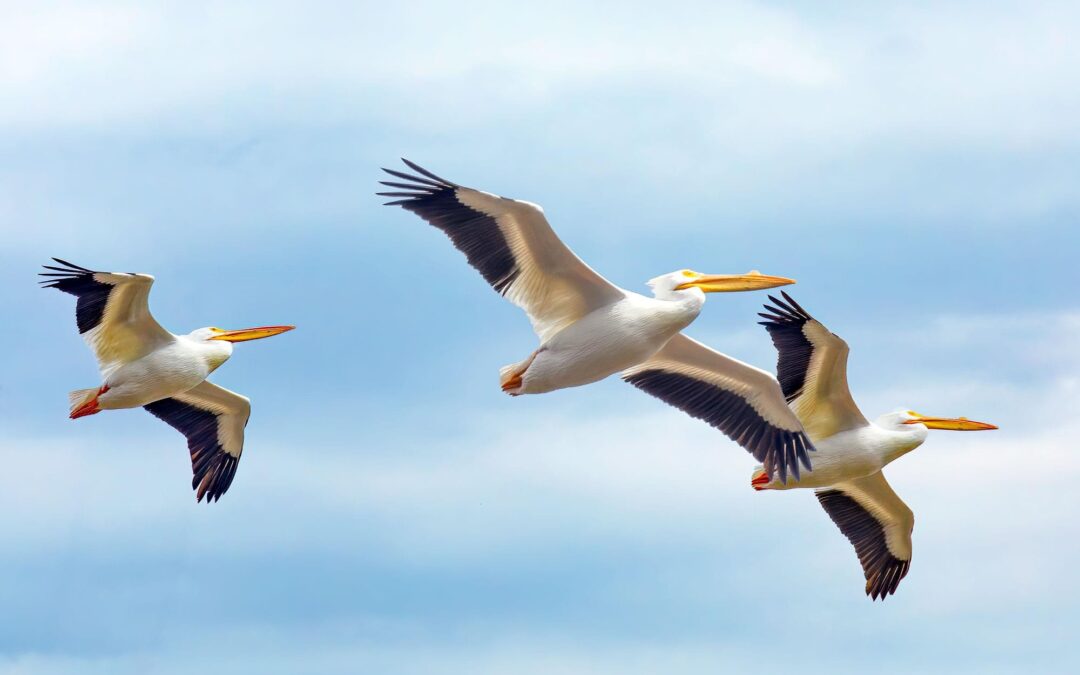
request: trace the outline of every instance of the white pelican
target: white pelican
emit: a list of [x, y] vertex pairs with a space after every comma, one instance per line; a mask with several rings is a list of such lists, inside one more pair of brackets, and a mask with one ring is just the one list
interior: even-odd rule
[[[384, 169], [385, 173], [407, 182], [380, 181], [384, 185], [402, 190], [377, 194], [397, 198], [386, 205], [400, 205], [444, 232], [495, 290], [526, 311], [541, 345], [521, 362], [501, 368], [501, 388], [511, 395], [534, 394], [591, 383], [650, 359], [700, 314], [707, 292], [749, 291], [795, 283], [790, 279], [760, 274], [708, 275], [684, 269], [649, 280], [654, 299], [615, 286], [584, 263], [557, 237], [538, 205], [464, 187], [439, 177], [407, 160], [402, 161], [417, 174]], [[731, 407], [730, 416], [712, 422], [770, 466], [779, 458], [787, 458], [780, 466], [784, 475], [795, 457], [793, 436], [800, 435], [798, 422], [786, 406], [776, 382], [758, 371], [740, 370], [714, 385], [743, 404]], [[800, 449], [811, 447], [808, 442], [799, 444]]]
[[105, 410], [142, 407], [183, 434], [187, 439], [194, 473], [192, 484], [197, 500], [216, 501], [230, 487], [243, 447], [244, 432], [250, 413], [250, 399], [210, 383], [206, 378], [232, 355], [232, 343], [264, 338], [291, 330], [294, 326], [270, 326], [228, 331], [211, 327], [197, 329], [187, 335], [173, 335], [160, 326], [150, 313], [147, 297], [155, 278], [148, 274], [96, 272], [55, 258], [60, 267], [46, 265], [44, 285], [77, 296], [76, 319], [78, 330], [96, 355], [102, 379], [101, 386], [70, 392], [72, 420]]
[[909, 570], [912, 552], [913, 513], [890, 487], [882, 472], [884, 466], [923, 444], [930, 429], [972, 431], [997, 429], [994, 425], [962, 418], [927, 417], [906, 409], [888, 413], [871, 422], [862, 415], [849, 392], [846, 374], [848, 345], [811, 316], [784, 292], [784, 301], [770, 296], [774, 306], [765, 305], [764, 324], [778, 351], [777, 373], [783, 393], [816, 447], [813, 470], [788, 483], [775, 479], [765, 468], [756, 469], [750, 481], [755, 490], [812, 488], [826, 512], [854, 547], [864, 571], [867, 595], [875, 600], [893, 593]]

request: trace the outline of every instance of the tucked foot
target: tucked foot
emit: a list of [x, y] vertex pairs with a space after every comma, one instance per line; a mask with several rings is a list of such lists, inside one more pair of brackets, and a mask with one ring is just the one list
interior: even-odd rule
[[77, 391], [72, 393], [72, 408], [69, 416], [71, 420], [95, 414], [101, 411], [98, 398], [109, 390], [108, 385], [102, 385], [100, 388]]
[[754, 490], [758, 491], [770, 489], [767, 487], [771, 480], [767, 472], [762, 468], [756, 470], [752, 476], [751, 485]]
[[523, 378], [525, 373], [543, 348], [541, 347], [524, 360], [516, 364], [505, 366], [500, 369], [500, 383], [502, 391], [512, 396], [517, 396], [523, 393], [521, 389], [523, 385]]
[[518, 390], [522, 385], [523, 381], [522, 374], [516, 374], [511, 377], [502, 381], [501, 386], [502, 391], [512, 396], [517, 396], [521, 394]]

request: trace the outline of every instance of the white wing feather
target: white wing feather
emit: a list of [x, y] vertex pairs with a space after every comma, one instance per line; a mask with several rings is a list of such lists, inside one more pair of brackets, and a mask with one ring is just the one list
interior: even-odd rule
[[409, 161], [403, 160], [417, 175], [388, 169], [384, 171], [407, 182], [381, 181], [386, 185], [403, 191], [377, 193], [384, 196], [400, 198], [388, 203], [413, 212], [448, 235], [455, 246], [465, 254], [468, 261], [496, 290], [525, 311], [542, 343], [593, 310], [623, 299], [627, 294], [594, 271], [572, 252], [556, 235], [539, 206], [458, 185], [439, 177]]
[[244, 431], [251, 412], [250, 399], [205, 380], [202, 383], [184, 393], [171, 397], [211, 413], [217, 417], [218, 431], [218, 441], [224, 451], [235, 458], [240, 458], [244, 443]]
[[889, 485], [882, 472], [878, 471], [868, 476], [839, 484], [834, 487], [849, 495], [873, 516], [883, 526], [887, 546], [890, 553], [897, 558], [903, 560], [912, 560], [912, 543], [911, 536], [914, 524], [914, 514]]
[[94, 281], [113, 286], [101, 322], [94, 328], [83, 334], [84, 339], [94, 352], [104, 380], [108, 378], [109, 374], [122, 365], [137, 360], [173, 340], [174, 336], [166, 330], [154, 319], [149, 309], [148, 298], [155, 277], [147, 274], [100, 273], [94, 274]]
[[541, 207], [532, 203], [510, 199], [467, 188], [457, 188], [457, 197], [462, 204], [494, 218], [508, 242], [521, 272], [505, 292], [506, 298], [525, 311], [542, 343], [595, 309], [613, 303], [624, 297], [624, 292], [589, 267], [560, 240], [546, 219]]
[[121, 365], [137, 360], [176, 338], [158, 324], [149, 311], [148, 298], [155, 277], [147, 274], [114, 273], [91, 270], [57, 258], [52, 258], [59, 266], [45, 265], [43, 286], [56, 289], [77, 297], [76, 322], [79, 332], [94, 352], [104, 380]]
[[810, 436], [816, 441], [832, 436], [839, 432], [865, 426], [869, 424], [851, 396], [846, 374], [849, 347], [844, 341], [811, 316], [786, 293], [782, 292], [783, 300], [769, 295], [773, 305], [764, 306], [768, 313], [760, 314], [778, 352], [777, 373], [783, 393]]

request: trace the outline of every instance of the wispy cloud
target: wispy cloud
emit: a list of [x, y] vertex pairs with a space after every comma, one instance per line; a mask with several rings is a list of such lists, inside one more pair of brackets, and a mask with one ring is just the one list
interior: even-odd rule
[[[73, 555], [109, 596], [98, 615], [115, 621], [153, 602], [157, 623], [118, 640], [98, 628], [83, 627], [85, 638], [100, 646], [10, 656], [3, 672], [173, 672], [190, 652], [263, 672], [292, 672], [302, 662], [310, 672], [338, 672], [358, 666], [404, 672], [503, 672], [516, 661], [542, 672], [653, 672], [660, 661], [679, 664], [681, 672], [707, 672], [723, 664], [755, 662], [772, 638], [747, 634], [752, 626], [770, 623], [796, 651], [811, 650], [818, 633], [799, 629], [809, 615], [829, 625], [865, 611], [860, 570], [850, 547], [807, 493], [755, 493], [748, 488], [750, 458], [708, 429], [672, 411], [643, 417], [545, 418], [530, 432], [488, 419], [460, 438], [423, 446], [405, 436], [378, 456], [345, 448], [252, 447], [245, 457], [235, 491], [214, 507], [194, 506], [183, 480], [186, 460], [169, 433], [149, 444], [61, 449], [25, 443], [4, 450], [2, 462], [30, 488], [4, 491], [0, 506], [26, 514], [24, 526], [8, 527], [6, 573], [24, 578], [22, 590], [8, 589], [9, 602], [22, 607], [49, 582], [49, 560]], [[935, 649], [939, 639], [920, 626], [942, 621], [969, 624], [981, 616], [1008, 623], [1023, 614], [1029, 628], [1060, 636], [1068, 620], [1052, 608], [1080, 591], [1070, 575], [1077, 503], [1070, 487], [1080, 478], [1073, 447], [1078, 427], [1069, 423], [1038, 433], [942, 434], [888, 470], [890, 481], [916, 512], [915, 565], [900, 594], [873, 613], [873, 631], [886, 631]], [[31, 616], [19, 633], [65, 635], [54, 615]], [[836, 669], [856, 671], [874, 660], [857, 650], [833, 662]], [[1019, 647], [1006, 641], [982, 649], [1008, 665]], [[289, 617], [288, 602], [320, 619], [305, 628]], [[891, 658], [896, 673], [919, 664], [919, 654]], [[683, 624], [687, 610], [706, 623], [698, 629]], [[138, 594], [121, 593], [137, 574]], [[1048, 658], [1019, 646], [1025, 660]], [[967, 645], [975, 638], [953, 636], [953, 645]], [[719, 615], [741, 617], [738, 629]], [[668, 620], [682, 627], [676, 639]]]
[[[0, 673], [171, 673], [208, 663], [239, 672], [701, 672], [766, 670], [795, 657], [807, 672], [1064, 671], [1075, 618], [1076, 401], [1080, 379], [1075, 281], [1080, 50], [1068, 32], [1078, 15], [1070, 3], [825, 8], [757, 3], [571, 5], [274, 3], [56, 4], [7, 8], [0, 29], [0, 312], [10, 320], [0, 335], [0, 463], [4, 472], [0, 599], [11, 616], [0, 644]], [[799, 278], [795, 297], [852, 345], [851, 386], [869, 417], [900, 406], [1000, 423], [994, 434], [933, 434], [925, 446], [887, 469], [890, 482], [916, 512], [914, 569], [885, 605], [866, 602], [856, 556], [809, 493], [756, 493], [747, 486], [753, 460], [720, 434], [618, 382], [510, 401], [497, 390], [494, 370], [534, 348], [526, 320], [488, 289], [436, 231], [372, 197], [378, 169], [403, 153], [463, 183], [543, 203], [558, 231], [590, 264], [631, 289], [664, 270], [763, 271]], [[200, 325], [300, 324], [287, 338], [239, 352], [214, 378], [255, 400], [247, 447], [234, 488], [218, 505], [194, 505], [183, 438], [140, 410], [68, 422], [63, 391], [94, 384], [95, 366], [72, 328], [72, 298], [34, 288], [34, 268], [53, 254], [90, 266], [156, 273], [153, 311], [178, 333]], [[761, 295], [711, 299], [691, 335], [766, 368], [776, 355], [754, 318]]]
[[[1045, 3], [1036, 11], [1016, 13], [1007, 5], [982, 6], [980, 21], [971, 21], [970, 8], [916, 8], [896, 4], [826, 22], [812, 12], [745, 2], [729, 2], [681, 13], [638, 5], [633, 22], [611, 22], [611, 6], [518, 8], [492, 3], [463, 17], [453, 5], [430, 3], [421, 11], [382, 5], [316, 4], [301, 11], [286, 4], [206, 5], [203, 12], [125, 3], [94, 7], [73, 3], [11, 12], [4, 26], [0, 78], [6, 90], [6, 124], [36, 128], [76, 124], [180, 122], [181, 116], [210, 104], [242, 107], [248, 102], [276, 100], [274, 115], [283, 119], [340, 120], [360, 106], [419, 131], [482, 125], [510, 110], [574, 99], [580, 87], [635, 87], [660, 94], [674, 82], [696, 91], [684, 116], [715, 131], [713, 140], [748, 153], [791, 151], [791, 141], [842, 146], [900, 138], [955, 144], [966, 139], [985, 145], [1021, 148], [1080, 136], [1080, 127], [1064, 113], [1080, 105], [1074, 87], [1080, 53], [1064, 29], [1076, 15], [1069, 3]], [[404, 91], [424, 87], [445, 114], [399, 108]], [[229, 121], [187, 120], [202, 129]], [[500, 78], [512, 72], [515, 86], [508, 89]], [[232, 119], [240, 124], [255, 111], [247, 110]], [[390, 97], [380, 105], [374, 92]], [[327, 95], [341, 100], [326, 107]]]

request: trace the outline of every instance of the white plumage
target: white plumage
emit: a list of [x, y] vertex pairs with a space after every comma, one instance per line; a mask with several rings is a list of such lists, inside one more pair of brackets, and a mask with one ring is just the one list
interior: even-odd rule
[[54, 259], [62, 267], [46, 266], [44, 285], [77, 296], [76, 319], [78, 330], [97, 357], [102, 381], [99, 386], [71, 392], [71, 419], [92, 415], [104, 410], [143, 407], [184, 434], [188, 440], [194, 475], [192, 485], [198, 500], [215, 501], [230, 487], [243, 447], [243, 433], [251, 410], [248, 398], [209, 383], [206, 378], [232, 355], [233, 343], [267, 337], [293, 329], [289, 326], [272, 326], [229, 331], [211, 327], [198, 329], [187, 335], [175, 335], [162, 328], [150, 313], [147, 297], [155, 278], [146, 274], [99, 272]]
[[[520, 361], [500, 369], [501, 387], [510, 395], [535, 394], [592, 383], [624, 370], [627, 379], [652, 394], [655, 379], [636, 377], [635, 367], [652, 358], [699, 315], [707, 292], [746, 291], [794, 283], [789, 279], [752, 272], [739, 275], [706, 275], [683, 269], [649, 281], [655, 297], [648, 297], [614, 286], [583, 262], [555, 235], [540, 206], [457, 185], [405, 160], [415, 174], [383, 169], [399, 180], [381, 183], [401, 191], [378, 193], [396, 199], [387, 204], [402, 206], [443, 231], [494, 289], [526, 312], [540, 341], [539, 347]], [[759, 371], [744, 380], [750, 368], [713, 385], [750, 404], [737, 407], [729, 418], [712, 422], [769, 465], [779, 461], [780, 472], [798, 472], [797, 455], [809, 466], [805, 451], [813, 447], [804, 439], [789, 449], [783, 446], [787, 431], [798, 423], [785, 405], [776, 381]], [[717, 355], [735, 369], [736, 361]]]
[[884, 466], [923, 444], [930, 429], [969, 431], [996, 429], [990, 424], [959, 418], [928, 417], [906, 409], [889, 413], [871, 422], [864, 417], [851, 396], [846, 376], [848, 345], [812, 317], [785, 292], [783, 300], [770, 296], [772, 303], [761, 316], [778, 352], [778, 377], [784, 395], [817, 449], [813, 469], [791, 482], [779, 481], [764, 467], [754, 472], [750, 483], [756, 490], [811, 488], [830, 517], [855, 548], [866, 577], [866, 593], [875, 600], [893, 593], [910, 568], [912, 552], [911, 535], [914, 523], [913, 513], [892, 489], [881, 472]]

